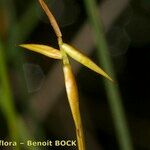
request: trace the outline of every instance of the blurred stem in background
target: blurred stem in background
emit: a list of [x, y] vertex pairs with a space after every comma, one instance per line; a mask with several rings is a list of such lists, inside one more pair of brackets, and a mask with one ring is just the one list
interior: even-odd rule
[[[126, 121], [125, 114], [121, 100], [121, 98], [118, 86], [117, 85], [106, 80], [104, 80], [105, 88], [106, 86], [106, 91], [110, 107], [112, 115], [114, 122], [116, 133], [120, 148], [120, 150], [133, 150], [133, 148], [130, 135], [129, 133], [128, 126]], [[84, 0], [87, 11], [87, 12], [92, 29], [93, 27], [93, 31], [95, 38], [95, 43], [98, 50], [98, 54], [99, 60], [104, 68], [105, 68], [106, 72], [110, 73], [112, 78], [115, 80], [115, 75], [113, 67], [111, 61], [111, 59], [108, 54], [108, 48], [107, 43], [105, 38], [102, 24], [101, 19], [98, 15], [98, 13], [95, 0]]]
[[[10, 54], [9, 54], [11, 58], [15, 58], [16, 60], [16, 58], [22, 61], [23, 57], [21, 49], [20, 51], [18, 45], [18, 44], [22, 43], [33, 30], [36, 26], [38, 23], [38, 19], [36, 15], [37, 3], [33, 2], [35, 3], [31, 3], [24, 14], [21, 17], [18, 21], [14, 23], [14, 24], [11, 28], [9, 34], [8, 44], [7, 48], [9, 49]], [[16, 68], [20, 68], [20, 65], [17, 63], [15, 63]], [[18, 50], [16, 50], [17, 48]], [[17, 56], [19, 57], [16, 57]]]
[[[0, 92], [0, 106], [3, 113], [6, 119], [11, 140], [18, 141], [24, 140], [22, 141], [24, 142], [29, 138], [31, 139], [30, 135], [29, 135], [24, 123], [24, 121], [20, 118], [15, 109], [14, 101], [12, 92], [10, 85], [8, 74], [7, 61], [11, 61], [11, 65], [21, 79], [21, 88], [20, 92], [22, 93], [20, 99], [24, 100], [28, 99], [25, 97], [27, 97], [25, 93], [25, 84], [23, 76], [22, 66], [23, 62], [23, 55], [21, 51], [17, 46], [21, 42], [26, 39], [27, 35], [32, 31], [37, 24], [38, 23], [38, 19], [36, 16], [35, 10], [37, 7], [37, 3], [32, 3], [27, 10], [20, 19], [19, 21], [17, 20], [14, 5], [12, 5], [12, 1], [4, 1], [4, 0], [0, 2], [2, 4], [3, 8], [7, 12], [6, 16], [9, 21], [9, 27], [5, 32], [6, 37], [6, 41], [2, 41], [0, 38]], [[19, 145], [13, 148], [16, 150], [20, 149]], [[27, 149], [29, 149], [33, 150], [36, 148], [32, 147], [31, 147]], [[21, 102], [28, 104], [27, 100]], [[33, 115], [32, 114], [30, 110], [29, 111], [31, 117]]]
[[[29, 104], [27, 100], [28, 99], [28, 95], [26, 93], [27, 90], [25, 84], [26, 86], [26, 83], [24, 77], [23, 68], [24, 58], [22, 50], [20, 49], [18, 45], [24, 41], [31, 32], [36, 26], [38, 23], [38, 19], [36, 16], [37, 3], [33, 2], [31, 2], [31, 3], [23, 15], [18, 20], [14, 21], [10, 28], [8, 35], [7, 47], [6, 48], [8, 60], [11, 60], [14, 68], [18, 75], [18, 78], [21, 83], [20, 84], [20, 94], [22, 101], [21, 101], [25, 107], [31, 107], [27, 105]], [[26, 109], [24, 110], [29, 110], [27, 109]]]
[[[19, 141], [19, 133], [18, 129], [17, 116], [13, 102], [13, 99], [10, 86], [9, 81], [7, 70], [6, 63], [6, 59], [4, 55], [3, 50], [4, 50], [2, 45], [0, 42], [0, 74], [1, 92], [0, 105], [7, 122], [8, 127], [11, 139], [15, 141]], [[20, 149], [18, 145], [16, 148], [15, 146], [15, 150], [19, 150]]]
[[[4, 48], [0, 40], [0, 84], [0, 107], [6, 119], [10, 136], [11, 140], [14, 141], [18, 142], [17, 146], [12, 149], [16, 150], [20, 150], [20, 146], [19, 142], [22, 140], [24, 143], [27, 139], [31, 138], [26, 129], [25, 125], [23, 121], [19, 116], [16, 111], [15, 108], [13, 100], [13, 95], [11, 91], [11, 85], [10, 87], [8, 72], [7, 67], [7, 63], [6, 58], [4, 52]], [[34, 147], [26, 147], [26, 149], [33, 150], [34, 150], [36, 149]], [[36, 150], [39, 149], [37, 147]]]
[[20, 75], [19, 77], [21, 82], [21, 88], [22, 90], [20, 91], [22, 96], [22, 99], [27, 99], [27, 94], [25, 94], [26, 89], [25, 84], [24, 76], [23, 72], [23, 68], [22, 68], [24, 60], [23, 53], [20, 49], [18, 45], [23, 42], [35, 27], [38, 23], [38, 19], [36, 16], [37, 3], [33, 2], [35, 3], [31, 3], [24, 14], [21, 17], [18, 21], [14, 22], [9, 31], [7, 45], [6, 49], [7, 49], [8, 56], [9, 60], [11, 60], [13, 61], [13, 65], [14, 67]]

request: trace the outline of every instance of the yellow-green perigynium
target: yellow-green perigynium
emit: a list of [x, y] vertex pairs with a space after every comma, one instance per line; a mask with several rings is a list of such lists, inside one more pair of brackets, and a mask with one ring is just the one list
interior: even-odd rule
[[63, 64], [64, 79], [65, 81], [66, 91], [69, 103], [74, 121], [76, 129], [76, 131], [78, 146], [79, 150], [85, 150], [85, 145], [83, 129], [82, 124], [79, 107], [79, 100], [78, 91], [74, 75], [73, 74], [70, 63], [69, 62], [68, 56], [69, 56], [83, 65], [94, 71], [103, 76], [111, 81], [113, 81], [101, 68], [94, 63], [91, 59], [80, 52], [75, 48], [69, 45], [70, 44], [63, 43], [62, 39], [62, 35], [58, 25], [54, 17], [43, 0], [39, 0], [39, 2], [47, 15], [53, 28], [58, 39], [58, 43], [60, 50], [54, 48], [46, 45], [36, 44], [21, 44], [20, 46], [27, 49], [44, 55], [51, 58], [62, 60]]

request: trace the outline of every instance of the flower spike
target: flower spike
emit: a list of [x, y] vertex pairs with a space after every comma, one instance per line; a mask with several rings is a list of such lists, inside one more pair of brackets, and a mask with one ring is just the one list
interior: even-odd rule
[[91, 59], [80, 52], [73, 47], [65, 43], [63, 43], [62, 47], [67, 54], [74, 59], [90, 69], [98, 73], [99, 74], [100, 74], [111, 81], [113, 81], [101, 68], [94, 63]]
[[70, 64], [70, 63], [68, 64], [64, 64], [63, 67], [64, 75], [65, 79], [65, 83], [67, 95], [69, 103], [73, 117], [76, 129], [77, 140], [78, 144], [79, 150], [85, 150], [85, 145], [83, 129], [80, 113], [79, 104], [79, 100], [78, 91], [74, 75], [73, 74]]
[[42, 54], [51, 58], [58, 59], [62, 59], [61, 52], [58, 50], [52, 47], [44, 45], [36, 44], [21, 44], [20, 46], [29, 50]]

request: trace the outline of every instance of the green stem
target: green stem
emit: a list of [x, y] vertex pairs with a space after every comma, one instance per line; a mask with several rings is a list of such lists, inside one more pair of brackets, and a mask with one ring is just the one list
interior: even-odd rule
[[[6, 119], [10, 136], [12, 140], [20, 140], [25, 141], [29, 138], [31, 139], [29, 134], [22, 119], [16, 114], [13, 101], [13, 97], [11, 91], [8, 79], [6, 61], [6, 57], [5, 59], [4, 54], [7, 55], [7, 59], [12, 61], [16, 68], [19, 73], [21, 78], [23, 78], [22, 68], [23, 56], [20, 49], [19, 51], [16, 44], [25, 39], [27, 36], [33, 29], [36, 25], [38, 21], [38, 19], [36, 16], [37, 3], [32, 3], [19, 21], [20, 22], [17, 22], [15, 9], [13, 3], [12, 5], [12, 0], [2, 0], [2, 3], [8, 12], [8, 17], [9, 15], [11, 25], [9, 26], [11, 27], [9, 31], [8, 32], [8, 38], [4, 51], [1, 41], [0, 42], [0, 81], [1, 85], [0, 90], [0, 105], [1, 109], [3, 112]], [[22, 98], [27, 99], [25, 94], [26, 93], [22, 92]], [[22, 88], [24, 92], [25, 90], [25, 84], [21, 84], [23, 85]], [[33, 150], [36, 148], [32, 147], [31, 148], [27, 148]], [[18, 147], [14, 148], [18, 150], [20, 146], [18, 145]], [[23, 27], [25, 28], [23, 30], [22, 26]], [[23, 83], [24, 79], [22, 79]], [[26, 24], [26, 26], [23, 25]]]
[[[18, 142], [18, 146], [13, 148], [16, 150], [20, 150], [20, 146], [19, 141], [22, 140], [22, 142], [26, 142], [26, 140], [30, 138], [31, 139], [30, 135], [29, 135], [24, 123], [22, 119], [17, 114], [15, 110], [15, 107], [13, 102], [13, 98], [9, 81], [7, 70], [6, 59], [3, 51], [3, 47], [1, 43], [0, 44], [0, 84], [1, 82], [0, 91], [0, 106], [3, 113], [6, 119], [8, 127], [11, 140], [16, 141]], [[26, 149], [32, 150], [36, 150], [35, 149], [34, 147], [26, 147]], [[36, 148], [37, 150], [39, 149], [37, 148]]]
[[[133, 150], [133, 146], [131, 140], [128, 127], [126, 120], [125, 113], [123, 107], [121, 98], [118, 86], [117, 85], [105, 80], [104, 80], [106, 91], [110, 107], [116, 131], [116, 134], [119, 144], [121, 150]], [[99, 16], [98, 15], [98, 11], [96, 5], [96, 1], [94, 0], [85, 0], [85, 4], [91, 25], [92, 26], [95, 37], [96, 47], [97, 45], [99, 59], [105, 69], [108, 73], [110, 73], [114, 80], [115, 80], [115, 75], [111, 60], [111, 59], [108, 54], [108, 48], [104, 33], [102, 23]]]
[[[19, 136], [17, 124], [17, 114], [16, 114], [13, 102], [13, 99], [9, 83], [8, 74], [7, 75], [6, 61], [5, 57], [3, 53], [3, 48], [0, 42], [0, 74], [1, 90], [1, 94], [0, 105], [3, 112], [6, 118], [10, 134], [12, 140], [17, 141], [18, 143], [19, 139]], [[18, 146], [14, 148], [16, 149], [14, 150], [19, 150], [19, 146]]]

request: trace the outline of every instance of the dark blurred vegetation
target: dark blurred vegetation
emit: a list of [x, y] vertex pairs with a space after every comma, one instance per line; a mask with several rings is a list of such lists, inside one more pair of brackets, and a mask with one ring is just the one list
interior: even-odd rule
[[[40, 43], [50, 45], [57, 47], [56, 37], [43, 12], [38, 4], [38, 1], [0, 0], [0, 63], [0, 139], [10, 139], [15, 131], [19, 132], [15, 136], [20, 136], [22, 140], [29, 138], [41, 140], [48, 139], [52, 140], [59, 139], [75, 139], [74, 126], [65, 91], [63, 80], [63, 76], [60, 62], [35, 53], [29, 52], [19, 48], [18, 45], [22, 43]], [[101, 11], [101, 16], [105, 28], [107, 41], [109, 49], [108, 55], [112, 58], [113, 64], [117, 78], [117, 85], [119, 87], [132, 141], [135, 150], [150, 150], [150, 113], [149, 109], [150, 105], [148, 90], [150, 79], [149, 67], [150, 47], [150, 0], [128, 0], [116, 1], [116, 3], [112, 3], [112, 0], [98, 1], [97, 6]], [[86, 137], [87, 149], [101, 150], [115, 150], [119, 149], [117, 138], [112, 117], [112, 112], [110, 111], [102, 78], [98, 75], [85, 68], [80, 66], [76, 62], [71, 61], [73, 66], [79, 89], [80, 105]], [[59, 23], [63, 34], [64, 41], [70, 43], [92, 58], [95, 62], [99, 63], [97, 51], [93, 40], [94, 36], [91, 32], [91, 28], [88, 26], [86, 10], [83, 1], [79, 0], [64, 0], [60, 1], [52, 0], [47, 0], [48, 3]], [[15, 127], [12, 130], [11, 126]]]

